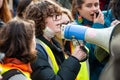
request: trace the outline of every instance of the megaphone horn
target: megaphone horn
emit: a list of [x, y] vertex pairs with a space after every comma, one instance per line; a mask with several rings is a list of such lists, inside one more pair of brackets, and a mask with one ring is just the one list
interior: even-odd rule
[[100, 29], [96, 28], [98, 29], [87, 27], [88, 26], [74, 25], [70, 24], [66, 25], [63, 25], [61, 31], [62, 29], [62, 38], [70, 40], [72, 40], [74, 36], [75, 40], [76, 39], [85, 41], [90, 43], [95, 44], [98, 46], [102, 47], [104, 49], [108, 52], [110, 51], [109, 49], [110, 43], [111, 45], [111, 40], [114, 39], [114, 36], [120, 34], [120, 23], [114, 26], [112, 26], [108, 28], [98, 28]]

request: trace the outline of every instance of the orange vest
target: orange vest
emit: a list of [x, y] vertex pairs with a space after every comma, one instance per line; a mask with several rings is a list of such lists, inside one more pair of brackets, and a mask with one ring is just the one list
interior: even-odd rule
[[[0, 62], [0, 74], [2, 74], [12, 69], [17, 69], [21, 71], [28, 79], [29, 80], [31, 80], [30, 76], [30, 72], [31, 74], [32, 70], [27, 68], [30, 68], [27, 66], [30, 66], [30, 64], [23, 64], [21, 63], [20, 65], [10, 62], [9, 63], [1, 64]], [[13, 61], [13, 59], [15, 60], [14, 61], [19, 63], [20, 61], [14, 58], [11, 58], [12, 59], [7, 59], [7, 61]], [[24, 69], [24, 70], [23, 71], [23, 69]], [[28, 69], [28, 70], [27, 71], [27, 69]]]

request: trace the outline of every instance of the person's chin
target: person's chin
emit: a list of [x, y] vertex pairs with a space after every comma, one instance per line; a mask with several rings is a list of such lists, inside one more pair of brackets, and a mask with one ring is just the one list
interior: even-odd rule
[[89, 19], [89, 21], [93, 21], [92, 22], [94, 21], [94, 17], [92, 15]]
[[59, 34], [61, 33], [61, 30], [58, 30], [54, 33]]
[[93, 22], [93, 18], [88, 18], [90, 19], [86, 19]]

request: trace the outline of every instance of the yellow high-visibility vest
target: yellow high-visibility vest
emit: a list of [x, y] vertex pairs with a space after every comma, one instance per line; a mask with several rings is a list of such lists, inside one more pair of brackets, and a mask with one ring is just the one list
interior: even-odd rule
[[[48, 56], [49, 60], [49, 62], [51, 66], [52, 67], [55, 74], [57, 74], [58, 70], [59, 70], [59, 66], [58, 66], [55, 58], [52, 51], [45, 43], [38, 39], [36, 39], [36, 42], [40, 44], [41, 44], [41, 45], [45, 50]], [[89, 80], [89, 75], [87, 66], [86, 62], [82, 62], [81, 65], [81, 67], [76, 79], [77, 80]]]
[[41, 45], [45, 50], [48, 56], [48, 59], [51, 66], [55, 74], [57, 74], [57, 73], [59, 69], [58, 65], [52, 51], [51, 50], [45, 43], [38, 39], [36, 39], [36, 42], [40, 44], [41, 44]]

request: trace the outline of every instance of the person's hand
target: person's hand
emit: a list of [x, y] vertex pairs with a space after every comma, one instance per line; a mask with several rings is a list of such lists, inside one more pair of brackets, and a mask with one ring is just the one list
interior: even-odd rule
[[111, 26], [114, 26], [118, 24], [119, 22], [120, 24], [120, 21], [116, 20], [114, 20], [111, 24]]
[[87, 55], [85, 51], [83, 51], [83, 48], [82, 50], [80, 46], [76, 46], [76, 47], [72, 55], [73, 56], [79, 60], [80, 61], [85, 59]]
[[99, 23], [104, 24], [104, 14], [100, 11], [102, 10], [97, 11], [99, 12], [98, 17], [96, 13], [94, 13], [93, 22], [95, 23]]

